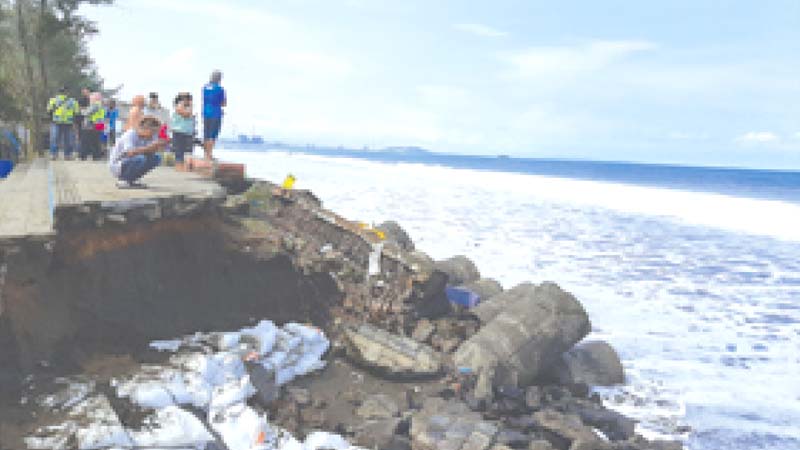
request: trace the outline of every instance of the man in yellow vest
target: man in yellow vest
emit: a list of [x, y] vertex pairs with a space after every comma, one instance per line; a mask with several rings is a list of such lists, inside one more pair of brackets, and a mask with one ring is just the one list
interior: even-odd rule
[[72, 98], [68, 96], [66, 87], [62, 87], [54, 97], [49, 100], [47, 111], [51, 115], [52, 119], [50, 138], [50, 150], [52, 159], [57, 159], [59, 147], [63, 150], [65, 159], [71, 159], [74, 146], [74, 117], [79, 111], [78, 103]]

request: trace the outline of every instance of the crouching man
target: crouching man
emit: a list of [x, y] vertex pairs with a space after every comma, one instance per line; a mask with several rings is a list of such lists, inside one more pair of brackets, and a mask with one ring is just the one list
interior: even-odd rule
[[121, 188], [138, 187], [145, 187], [137, 181], [147, 173], [160, 164], [162, 158], [156, 153], [165, 147], [166, 141], [159, 139], [158, 134], [161, 124], [157, 118], [150, 116], [145, 116], [139, 122], [137, 126], [128, 130], [118, 139], [109, 156], [109, 164], [111, 172], [118, 180], [117, 186]]

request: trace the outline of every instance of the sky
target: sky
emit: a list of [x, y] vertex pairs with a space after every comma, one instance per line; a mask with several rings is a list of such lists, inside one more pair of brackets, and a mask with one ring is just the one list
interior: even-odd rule
[[199, 94], [212, 69], [222, 69], [228, 100], [222, 135], [259, 133], [266, 139], [302, 144], [360, 146], [420, 146], [437, 152], [791, 169], [800, 168], [800, 0], [541, 1], [537, 0], [118, 0], [114, 6], [84, 8], [85, 15], [99, 22], [100, 33], [89, 46], [107, 86], [123, 85], [121, 98], [156, 91], [167, 101], [184, 89]]

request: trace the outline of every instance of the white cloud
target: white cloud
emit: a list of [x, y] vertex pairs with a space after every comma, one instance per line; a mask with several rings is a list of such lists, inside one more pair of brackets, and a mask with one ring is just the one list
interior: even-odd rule
[[488, 37], [492, 38], [505, 37], [509, 35], [509, 33], [491, 27], [483, 24], [471, 23], [462, 23], [460, 24], [455, 24], [453, 27], [457, 30], [483, 37]]
[[595, 41], [576, 46], [551, 46], [535, 47], [502, 55], [502, 59], [511, 65], [512, 69], [511, 75], [521, 78], [539, 78], [557, 76], [571, 76], [591, 73], [623, 60], [634, 54], [654, 49], [656, 45], [648, 41], [634, 40], [619, 40], [617, 41]]
[[744, 134], [736, 138], [736, 141], [743, 144], [758, 144], [773, 143], [778, 141], [779, 137], [775, 133], [767, 131], [752, 131]]

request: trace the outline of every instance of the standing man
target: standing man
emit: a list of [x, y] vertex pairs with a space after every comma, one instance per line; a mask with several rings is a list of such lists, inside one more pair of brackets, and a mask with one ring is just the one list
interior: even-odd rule
[[225, 90], [220, 86], [222, 74], [218, 69], [211, 73], [210, 82], [203, 87], [203, 96], [204, 148], [206, 160], [212, 160], [214, 146], [220, 132], [223, 113], [222, 108], [227, 106]]
[[51, 159], [57, 159], [59, 147], [63, 149], [65, 159], [70, 159], [74, 146], [74, 122], [76, 118], [80, 113], [78, 103], [67, 95], [67, 91], [66, 87], [62, 87], [58, 92], [56, 96], [50, 99], [48, 105], [47, 110], [52, 119], [50, 143]]
[[87, 142], [85, 130], [86, 130], [85, 125], [86, 114], [88, 111], [90, 104], [90, 90], [85, 87], [81, 89], [81, 94], [78, 99], [79, 112], [75, 116], [75, 121], [74, 119], [77, 134], [78, 148], [79, 153], [85, 152], [84, 147], [85, 142]]
[[116, 127], [118, 119], [119, 112], [116, 106], [116, 99], [110, 99], [106, 111], [106, 128], [108, 139], [109, 147], [113, 147], [116, 141]]

